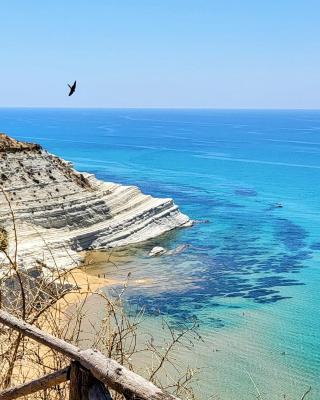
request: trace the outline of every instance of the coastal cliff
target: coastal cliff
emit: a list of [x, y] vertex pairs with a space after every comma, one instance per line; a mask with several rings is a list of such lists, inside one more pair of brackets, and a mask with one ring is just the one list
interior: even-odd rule
[[38, 144], [17, 141], [4, 134], [0, 134], [0, 235], [1, 246], [7, 246], [8, 253], [13, 255], [15, 251], [15, 236], [14, 225], [16, 230], [19, 260], [26, 268], [40, 262], [62, 268], [71, 267], [83, 259], [83, 250], [104, 249], [141, 242], [155, 237], [175, 228], [191, 225], [190, 219], [179, 211], [172, 199], [161, 199], [143, 194], [136, 186], [126, 186], [110, 182], [100, 181], [93, 175], [76, 171], [69, 162], [49, 153]]

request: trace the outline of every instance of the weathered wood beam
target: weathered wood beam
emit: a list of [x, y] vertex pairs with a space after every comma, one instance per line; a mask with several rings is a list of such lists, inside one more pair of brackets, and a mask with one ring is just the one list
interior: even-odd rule
[[123, 395], [128, 400], [179, 400], [174, 396], [164, 392], [149, 381], [142, 377], [127, 369], [114, 360], [106, 357], [99, 351], [90, 349], [86, 350], [81, 350], [75, 346], [53, 336], [15, 317], [4, 311], [0, 310], [0, 322], [9, 327], [20, 332], [24, 335], [63, 354], [72, 360], [77, 361], [85, 368], [91, 372], [94, 377], [105, 384], [110, 388]]
[[47, 389], [62, 383], [66, 382], [69, 378], [70, 367], [65, 368], [50, 374], [44, 376], [40, 378], [12, 388], [10, 388], [0, 392], [0, 400], [10, 400], [14, 399], [34, 393], [41, 390]]

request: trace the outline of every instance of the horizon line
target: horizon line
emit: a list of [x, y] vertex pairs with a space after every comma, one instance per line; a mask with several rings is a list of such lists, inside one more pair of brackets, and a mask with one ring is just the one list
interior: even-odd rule
[[118, 110], [186, 110], [186, 111], [190, 110], [227, 111], [292, 111], [320, 111], [320, 107], [318, 108], [286, 108], [264, 107], [229, 107], [231, 108], [223, 107], [117, 107], [109, 106], [111, 107], [81, 106], [77, 107], [63, 106], [0, 106], [0, 110], [3, 109], [44, 109], [71, 110]]

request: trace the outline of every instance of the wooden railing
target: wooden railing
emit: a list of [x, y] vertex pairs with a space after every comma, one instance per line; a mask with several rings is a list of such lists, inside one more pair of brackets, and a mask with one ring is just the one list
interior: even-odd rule
[[113, 400], [108, 388], [113, 390], [123, 395], [126, 400], [179, 400], [178, 398], [163, 391], [147, 380], [124, 367], [114, 360], [106, 357], [98, 351], [92, 349], [82, 350], [75, 346], [51, 335], [11, 315], [4, 311], [0, 310], [0, 323], [1, 323], [38, 342], [53, 349], [69, 358], [71, 362], [70, 366], [27, 383], [0, 392], [0, 400], [9, 400], [14, 399], [34, 393], [57, 385], [70, 380], [70, 389], [69, 400]]

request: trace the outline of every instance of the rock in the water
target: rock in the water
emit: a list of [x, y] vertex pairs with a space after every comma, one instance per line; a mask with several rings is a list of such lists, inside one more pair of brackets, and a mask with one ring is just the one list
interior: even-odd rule
[[49, 265], [61, 267], [70, 267], [83, 260], [83, 254], [79, 251], [90, 249], [103, 249], [140, 242], [153, 238], [175, 228], [189, 225], [190, 219], [180, 211], [170, 198], [162, 199], [143, 194], [136, 186], [126, 186], [110, 182], [104, 182], [97, 179], [92, 175], [75, 171], [70, 163], [49, 153], [38, 145], [16, 141], [0, 133], [0, 227], [7, 232], [6, 240], [10, 254], [14, 253], [14, 233], [9, 201], [14, 213], [18, 239], [18, 253], [20, 261], [26, 266], [30, 266], [39, 260]]
[[166, 252], [167, 255], [177, 255], [183, 252], [191, 246], [188, 244], [183, 244], [178, 246], [174, 249]]
[[194, 221], [190, 219], [187, 220], [189, 221], [186, 221], [183, 225], [183, 227], [192, 227], [194, 225]]
[[157, 246], [153, 248], [149, 253], [149, 255], [150, 257], [159, 256], [166, 253], [166, 249], [160, 246]]
[[193, 220], [192, 223], [195, 224], [208, 224], [210, 221], [207, 219], [203, 219], [205, 220]]

